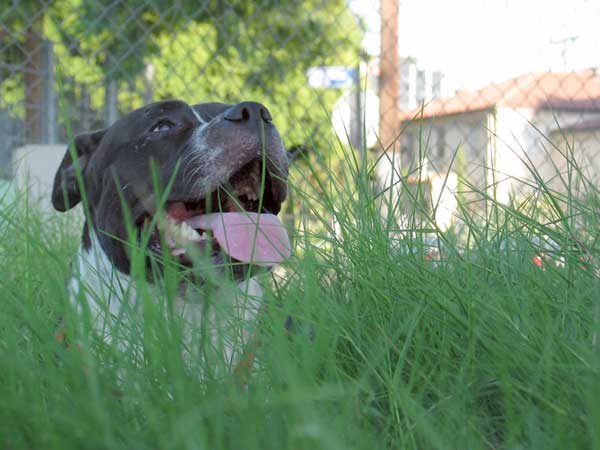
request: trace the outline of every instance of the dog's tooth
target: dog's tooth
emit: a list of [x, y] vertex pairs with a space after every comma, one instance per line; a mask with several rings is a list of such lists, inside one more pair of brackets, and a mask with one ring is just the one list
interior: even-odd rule
[[184, 222], [178, 222], [170, 218], [166, 220], [165, 237], [170, 247], [176, 247], [178, 243], [195, 242], [199, 240], [199, 235], [191, 226]]
[[183, 240], [190, 241], [194, 242], [199, 240], [200, 236], [199, 235], [191, 226], [184, 222], [183, 221], [180, 225], [180, 236]]
[[174, 232], [177, 227], [178, 227], [178, 223], [172, 218], [171, 217], [167, 217], [164, 226], [165, 224], [165, 230], [168, 232]]
[[165, 239], [167, 243], [171, 248], [176, 246], [177, 236], [178, 234], [177, 229], [178, 227], [176, 222], [171, 218], [167, 217], [165, 224]]
[[249, 189], [248, 194], [247, 194], [249, 199], [254, 201], [258, 200], [258, 191], [256, 186], [254, 185], [252, 185]]
[[246, 196], [249, 200], [257, 200], [258, 198], [257, 192], [253, 185], [249, 184], [246, 184], [241, 188], [239, 193], [237, 196], [238, 198], [242, 196]]

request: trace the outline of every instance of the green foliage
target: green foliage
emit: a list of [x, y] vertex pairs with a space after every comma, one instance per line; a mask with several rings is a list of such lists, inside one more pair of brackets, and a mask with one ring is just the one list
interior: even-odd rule
[[[247, 388], [239, 388], [231, 371], [216, 372], [228, 362], [183, 357], [180, 322], [164, 313], [171, 303], [173, 292], [145, 297], [144, 314], [134, 315], [126, 338], [144, 348], [139, 352], [93, 338], [86, 321], [76, 322], [83, 328], [82, 351], [62, 348], [52, 337], [59, 316], [69, 310], [65, 283], [79, 234], [72, 215], [50, 216], [24, 196], [0, 201], [0, 298], [0, 441], [5, 448], [244, 449], [466, 449], [596, 449], [600, 443], [600, 412], [597, 399], [600, 389], [600, 355], [598, 351], [600, 272], [598, 188], [573, 165], [570, 180], [579, 179], [587, 198], [555, 192], [539, 181], [539, 196], [520, 204], [503, 205], [478, 192], [495, 212], [480, 222], [466, 209], [458, 211], [462, 235], [438, 232], [432, 217], [420, 210], [418, 199], [400, 212], [409, 217], [403, 222], [395, 214], [398, 204], [411, 204], [376, 191], [371, 184], [374, 163], [356, 160], [356, 154], [334, 146], [341, 157], [332, 158], [333, 150], [314, 154], [294, 170], [291, 190], [302, 214], [296, 226], [294, 256], [263, 282], [267, 289], [259, 330], [258, 366], [252, 371]], [[218, 296], [207, 307], [234, 314]], [[283, 326], [288, 316], [294, 319], [289, 332]], [[543, 264], [539, 268], [531, 258], [542, 255]]]
[[[32, 3], [27, 8], [45, 11], [43, 25], [44, 36], [55, 44], [56, 58], [65, 79], [65, 96], [75, 111], [84, 102], [97, 116], [91, 126], [101, 126], [105, 101], [105, 91], [108, 80], [116, 80], [119, 88], [119, 108], [123, 114], [142, 105], [150, 88], [154, 100], [181, 98], [192, 103], [207, 101], [236, 102], [247, 99], [264, 102], [271, 110], [286, 142], [291, 145], [300, 143], [321, 144], [331, 138], [328, 113], [342, 93], [338, 89], [315, 90], [307, 85], [306, 72], [310, 66], [331, 65], [356, 66], [361, 35], [357, 22], [342, 0], [319, 3], [307, 0], [249, 2], [193, 1], [173, 2], [153, 0], [116, 1], [106, 0], [92, 1], [60, 0], [45, 9]], [[0, 84], [0, 92], [6, 103], [13, 108], [23, 97], [21, 73], [11, 73], [12, 81]], [[149, 86], [145, 73], [149, 65], [154, 68], [153, 80]], [[11, 21], [18, 27], [27, 27], [27, 21]], [[81, 130], [90, 124], [75, 122], [75, 129]]]

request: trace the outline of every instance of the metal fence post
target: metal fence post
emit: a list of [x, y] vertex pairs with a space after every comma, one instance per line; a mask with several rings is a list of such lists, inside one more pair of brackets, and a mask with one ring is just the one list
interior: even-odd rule
[[118, 88], [117, 81], [113, 78], [111, 78], [106, 81], [105, 108], [105, 118], [106, 126], [109, 126], [113, 123], [118, 119], [118, 109], [117, 105], [118, 99]]
[[0, 110], [0, 179], [9, 178], [11, 174], [11, 146], [12, 142], [11, 135], [11, 118], [9, 112], [4, 110]]
[[41, 143], [53, 144], [57, 142], [57, 116], [56, 93], [55, 66], [53, 42], [44, 39], [42, 48], [43, 56], [43, 66], [42, 70], [43, 82], [43, 96], [44, 100], [41, 105], [42, 109], [42, 136]]

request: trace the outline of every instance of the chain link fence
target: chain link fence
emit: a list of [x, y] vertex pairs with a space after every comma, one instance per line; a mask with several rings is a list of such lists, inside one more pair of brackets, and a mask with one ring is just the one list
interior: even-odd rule
[[[401, 134], [399, 143], [401, 148], [400, 167], [413, 167], [413, 171], [420, 170], [416, 184], [426, 180], [430, 187], [434, 199], [443, 195], [440, 189], [460, 190], [472, 201], [483, 198], [477, 191], [485, 191], [504, 203], [517, 194], [530, 194], [532, 190], [541, 186], [555, 192], [577, 191], [578, 186], [570, 184], [569, 177], [584, 178], [596, 183], [600, 176], [600, 78], [595, 68], [582, 71], [527, 73], [500, 83], [493, 83], [474, 91], [460, 91], [449, 97], [441, 98], [432, 97], [420, 107], [400, 111]], [[458, 186], [464, 179], [469, 186]]]
[[[398, 24], [410, 2], [383, 0], [376, 2], [336, 0], [265, 0], [254, 2], [239, 0], [97, 0], [5, 1], [0, 9], [0, 164], [4, 176], [10, 176], [10, 158], [16, 148], [28, 144], [66, 143], [68, 124], [75, 133], [104, 127], [129, 111], [151, 101], [177, 97], [191, 103], [207, 101], [234, 102], [250, 98], [268, 105], [287, 145], [330, 147], [336, 133], [359, 148], [389, 149], [378, 173], [383, 180], [395, 169], [410, 180], [419, 157], [426, 163], [418, 172], [417, 183], [426, 182], [434, 197], [445, 195], [442, 190], [460, 190], [458, 179], [465, 178], [482, 190], [492, 187], [501, 199], [514, 195], [514, 178], [530, 176], [523, 162], [530, 164], [545, 178], [560, 186], [556, 174], [567, 169], [563, 153], [572, 148], [592, 179], [600, 174], [600, 79], [596, 69], [515, 73], [504, 81], [458, 91], [446, 90], [444, 68], [432, 71], [419, 66], [419, 54], [405, 56]], [[436, 39], [457, 26], [448, 22], [448, 30], [435, 30], [430, 39]], [[408, 39], [428, 39], [429, 34]]]
[[331, 137], [330, 111], [345, 92], [333, 83], [311, 88], [307, 75], [309, 71], [324, 67], [356, 68], [359, 62], [361, 31], [359, 21], [343, 1], [267, 0], [252, 2], [237, 0], [218, 1], [208, 0], [126, 0], [58, 1], [17, 0], [3, 3], [0, 9], [0, 112], [2, 119], [2, 165], [6, 166], [9, 152], [19, 145], [67, 142], [65, 119], [76, 133], [106, 126], [122, 115], [146, 103], [169, 98], [179, 98], [191, 103], [214, 101], [233, 103], [250, 98], [268, 105], [287, 144], [297, 146]]
[[[378, 76], [379, 120], [377, 126], [381, 144], [390, 150], [380, 165], [379, 178], [398, 183], [402, 189], [424, 192], [423, 201], [442, 229], [452, 224], [460, 200], [472, 211], [484, 212], [488, 196], [506, 204], [513, 199], [536, 198], [541, 191], [585, 196], [600, 180], [600, 60], [594, 56], [600, 46], [600, 37], [594, 25], [600, 17], [600, 7], [578, 0], [576, 8], [550, 0], [542, 6], [539, 2], [437, 2], [433, 0], [400, 2], [381, 0], [381, 51], [375, 72]], [[486, 64], [498, 69], [496, 74], [487, 68]], [[499, 61], [511, 68], [506, 71]], [[475, 77], [471, 73], [487, 75]]]

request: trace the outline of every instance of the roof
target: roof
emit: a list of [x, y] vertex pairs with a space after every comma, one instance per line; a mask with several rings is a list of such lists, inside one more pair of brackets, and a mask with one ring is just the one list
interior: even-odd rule
[[590, 69], [580, 72], [548, 72], [522, 75], [500, 83], [494, 83], [475, 91], [457, 91], [456, 95], [450, 98], [433, 100], [425, 105], [421, 113], [421, 107], [410, 111], [401, 111], [400, 116], [400, 121], [437, 116], [457, 114], [490, 109], [496, 106], [506, 106], [516, 108], [524, 107], [536, 109], [548, 108], [566, 110], [600, 110], [600, 79], [594, 69]]

